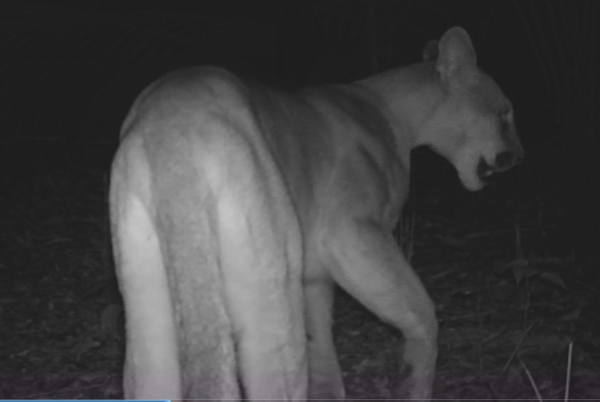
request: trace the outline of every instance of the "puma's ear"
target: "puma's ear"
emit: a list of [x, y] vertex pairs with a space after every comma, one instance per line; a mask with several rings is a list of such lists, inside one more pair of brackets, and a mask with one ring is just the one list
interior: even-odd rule
[[435, 40], [432, 40], [427, 43], [423, 52], [423, 60], [426, 62], [433, 62], [437, 60], [439, 53], [439, 41]]
[[471, 77], [474, 72], [477, 71], [476, 66], [477, 62], [475, 52], [470, 38], [467, 32], [461, 27], [455, 27], [449, 29], [443, 36], [440, 41], [438, 47], [439, 55], [437, 59], [436, 68], [443, 83], [447, 84], [461, 82]]

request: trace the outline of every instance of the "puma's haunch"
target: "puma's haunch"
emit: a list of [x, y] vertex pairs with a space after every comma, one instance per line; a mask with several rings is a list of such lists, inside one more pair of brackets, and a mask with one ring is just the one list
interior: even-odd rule
[[523, 151], [515, 131], [511, 104], [493, 80], [477, 68], [475, 52], [467, 32], [455, 27], [425, 49], [425, 61], [345, 85], [322, 86], [291, 94], [241, 80], [223, 69], [204, 67], [175, 71], [151, 85], [137, 99], [122, 128], [122, 142], [113, 163], [110, 194], [111, 221], [117, 271], [126, 311], [125, 397], [149, 399], [268, 400], [343, 399], [345, 394], [332, 339], [333, 284], [337, 283], [379, 317], [403, 332], [406, 340], [401, 361], [410, 368], [396, 395], [430, 399], [436, 358], [437, 325], [433, 305], [424, 288], [399, 249], [391, 233], [398, 220], [409, 189], [410, 151], [420, 145], [429, 146], [453, 164], [466, 189], [481, 190], [488, 175], [510, 168], [522, 158]]

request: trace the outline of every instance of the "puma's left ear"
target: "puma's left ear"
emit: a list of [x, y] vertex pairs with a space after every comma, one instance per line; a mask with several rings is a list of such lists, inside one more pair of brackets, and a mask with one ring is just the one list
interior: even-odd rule
[[436, 68], [443, 83], [462, 82], [467, 79], [475, 72], [477, 63], [475, 51], [468, 33], [462, 27], [455, 27], [448, 30], [441, 39], [438, 46], [439, 55], [437, 59]]
[[439, 53], [439, 41], [436, 40], [432, 40], [427, 43], [423, 52], [423, 60], [426, 62], [434, 62], [437, 60]]

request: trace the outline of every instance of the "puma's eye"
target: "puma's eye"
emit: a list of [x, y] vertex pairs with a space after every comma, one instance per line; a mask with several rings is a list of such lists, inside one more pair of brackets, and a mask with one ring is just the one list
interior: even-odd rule
[[510, 108], [506, 108], [501, 111], [499, 115], [500, 119], [501, 128], [501, 132], [506, 132], [510, 130], [512, 115], [512, 111]]

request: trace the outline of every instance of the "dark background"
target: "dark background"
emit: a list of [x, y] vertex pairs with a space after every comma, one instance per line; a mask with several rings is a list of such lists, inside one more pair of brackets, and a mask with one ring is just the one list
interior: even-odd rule
[[[0, 136], [8, 170], [20, 170], [44, 163], [78, 163], [101, 157], [101, 149], [111, 156], [125, 114], [137, 94], [153, 80], [178, 67], [208, 64], [223, 66], [239, 74], [289, 89], [322, 83], [347, 82], [389, 68], [420, 60], [423, 44], [455, 25], [463, 26], [472, 36], [481, 66], [496, 79], [515, 104], [519, 132], [527, 152], [528, 189], [559, 204], [569, 247], [575, 248], [580, 256], [594, 260], [598, 255], [600, 213], [597, 207], [600, 196], [598, 145], [598, 60], [599, 56], [598, 5], [595, 1], [368, 1], [351, 0], [333, 1], [229, 1], [5, 1], [0, 2], [0, 49], [2, 53], [0, 92]], [[26, 146], [25, 154], [35, 154], [35, 161], [14, 166], [11, 157], [19, 146]], [[93, 154], [88, 156], [80, 147], [93, 144]]]
[[[13, 320], [29, 321], [25, 298], [16, 291], [17, 283], [27, 287], [44, 270], [42, 262], [32, 275], [17, 256], [32, 256], [36, 235], [29, 234], [42, 218], [32, 217], [21, 220], [25, 210], [32, 211], [55, 202], [57, 210], [44, 212], [65, 227], [74, 227], [60, 210], [77, 190], [92, 196], [81, 214], [97, 221], [98, 231], [92, 234], [103, 265], [101, 279], [85, 278], [85, 285], [70, 283], [70, 288], [81, 286], [93, 295], [74, 296], [72, 302], [96, 296], [92, 281], [114, 289], [106, 227], [105, 198], [109, 164], [116, 148], [120, 125], [136, 95], [153, 80], [178, 67], [209, 64], [225, 67], [238, 74], [290, 90], [310, 85], [349, 82], [392, 67], [419, 61], [426, 41], [439, 38], [447, 28], [460, 25], [470, 33], [482, 68], [493, 76], [514, 103], [518, 130], [527, 154], [523, 165], [501, 177], [480, 195], [462, 190], [455, 174], [446, 163], [425, 150], [414, 154], [414, 193], [408, 206], [430, 205], [479, 205], [479, 215], [494, 214], [484, 203], [506, 198], [507, 227], [518, 231], [515, 259], [530, 268], [538, 261], [535, 275], [551, 274], [560, 279], [566, 293], [577, 296], [581, 290], [569, 282], [585, 282], [589, 296], [584, 304], [592, 311], [596, 308], [600, 257], [600, 155], [599, 151], [600, 1], [365, 0], [147, 1], [106, 0], [0, 1], [0, 200], [4, 216], [1, 223], [0, 282], [7, 292], [4, 307]], [[16, 363], [14, 356], [27, 348], [12, 346], [3, 350], [12, 360], [0, 372], [31, 372], [32, 360]], [[61, 190], [52, 195], [34, 192], [47, 185]], [[45, 235], [60, 243], [67, 236], [51, 231]], [[0, 396], [27, 397], [26, 393], [3, 392]], [[58, 257], [39, 257], [54, 267]], [[75, 180], [82, 185], [62, 188], [62, 183]], [[425, 192], [428, 187], [442, 188], [441, 194]], [[119, 362], [120, 354], [106, 358]], [[106, 314], [106, 303], [97, 310]], [[5, 329], [16, 323], [7, 319]], [[72, 275], [70, 270], [56, 275]], [[44, 373], [58, 369], [45, 367]]]

